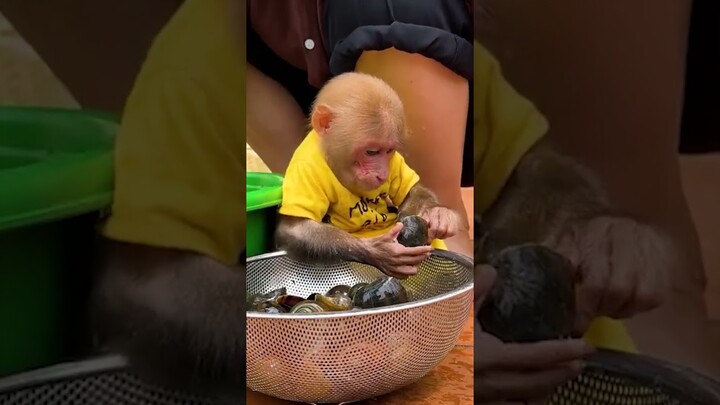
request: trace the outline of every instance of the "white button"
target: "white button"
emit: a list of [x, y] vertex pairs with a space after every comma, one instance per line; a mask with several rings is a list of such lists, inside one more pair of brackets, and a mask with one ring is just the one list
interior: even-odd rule
[[304, 43], [304, 45], [306, 49], [311, 50], [314, 48], [315, 44], [313, 40], [311, 39], [306, 39]]

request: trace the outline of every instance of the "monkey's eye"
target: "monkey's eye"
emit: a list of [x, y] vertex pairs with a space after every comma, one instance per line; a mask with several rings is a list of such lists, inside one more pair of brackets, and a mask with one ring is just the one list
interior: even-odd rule
[[387, 152], [387, 154], [392, 154], [390, 153], [394, 152], [394, 149], [389, 149]]
[[378, 150], [366, 150], [366, 155], [371, 156], [375, 156], [379, 154], [381, 152]]

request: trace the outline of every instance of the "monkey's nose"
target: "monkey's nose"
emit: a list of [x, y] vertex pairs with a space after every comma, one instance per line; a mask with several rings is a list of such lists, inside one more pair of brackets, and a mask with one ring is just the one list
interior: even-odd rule
[[384, 183], [386, 181], [386, 177], [384, 176], [376, 176], [376, 180], [377, 179], [379, 183]]

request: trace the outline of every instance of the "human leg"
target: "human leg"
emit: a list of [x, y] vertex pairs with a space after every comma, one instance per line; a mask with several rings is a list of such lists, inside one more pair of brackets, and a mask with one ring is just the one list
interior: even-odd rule
[[305, 133], [305, 118], [299, 105], [281, 85], [264, 74], [248, 63], [247, 72], [247, 142], [262, 159], [271, 171], [277, 173], [284, 173], [295, 149], [302, 140]]
[[247, 85], [247, 142], [273, 172], [284, 173], [295, 150], [307, 133], [307, 117], [311, 103], [318, 91], [306, 83], [306, 72], [294, 68], [274, 54], [255, 32], [251, 30], [248, 32], [247, 51], [248, 66], [246, 75]]
[[421, 55], [407, 53], [393, 49], [381, 51], [370, 51], [363, 53], [356, 67], [358, 71], [375, 75], [386, 81], [397, 91], [404, 103], [411, 131], [410, 141], [404, 146], [403, 151], [410, 166], [417, 171], [424, 185], [435, 192], [441, 202], [450, 208], [456, 210], [462, 219], [461, 233], [445, 241], [448, 248], [472, 256], [472, 245], [468, 235], [469, 224], [461, 193], [460, 185], [462, 168], [462, 160], [469, 93], [467, 80], [457, 75], [437, 62]]

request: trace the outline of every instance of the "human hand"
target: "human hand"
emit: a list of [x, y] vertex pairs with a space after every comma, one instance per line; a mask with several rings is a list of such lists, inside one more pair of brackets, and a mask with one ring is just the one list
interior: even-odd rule
[[607, 316], [619, 319], [629, 317], [637, 313], [650, 310], [661, 305], [669, 288], [669, 275], [676, 258], [675, 247], [672, 241], [658, 229], [640, 223], [629, 218], [614, 216], [600, 216], [586, 222], [572, 225], [546, 244], [568, 258], [576, 269], [576, 278], [579, 283], [577, 310], [578, 316], [574, 332], [579, 335], [584, 333], [593, 319], [598, 316]]
[[549, 395], [559, 386], [575, 377], [581, 372], [583, 365], [582, 359], [595, 350], [581, 340], [556, 340], [522, 344], [504, 343], [488, 333], [483, 332], [477, 317], [482, 301], [494, 282], [496, 271], [490, 266], [480, 265], [475, 267], [475, 300], [474, 369], [475, 403], [489, 404], [494, 403], [542, 404]]
[[371, 264], [373, 265], [388, 275], [401, 279], [405, 279], [409, 276], [417, 273], [417, 266], [424, 260], [429, 257], [433, 248], [430, 246], [406, 247], [397, 242], [397, 238], [403, 227], [402, 223], [398, 222], [390, 231], [383, 235], [377, 237], [365, 239], [366, 246], [369, 253]]
[[429, 243], [436, 239], [445, 239], [450, 238], [456, 235], [458, 230], [458, 216], [453, 210], [443, 207], [437, 206], [425, 210], [419, 215], [428, 222], [428, 229]]

